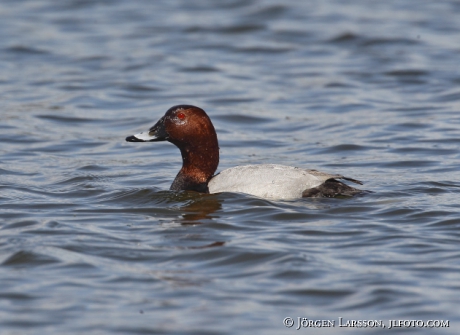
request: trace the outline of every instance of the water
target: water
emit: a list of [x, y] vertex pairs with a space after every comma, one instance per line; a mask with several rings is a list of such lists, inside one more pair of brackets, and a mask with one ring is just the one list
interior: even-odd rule
[[[2, 334], [207, 334], [380, 333], [455, 334], [460, 322], [459, 173], [460, 77], [458, 57], [460, 50], [460, 4], [456, 1], [266, 1], [129, 1], [4, 1], [0, 3], [0, 221], [0, 325]], [[343, 174], [363, 181], [373, 193], [352, 199], [304, 199], [276, 202], [239, 194], [202, 195], [167, 191], [180, 166], [180, 152], [169, 143], [126, 143], [123, 138], [151, 126], [172, 104], [197, 104], [209, 113], [217, 129], [221, 150], [220, 169], [242, 164], [281, 163]], [[401, 327], [388, 329], [390, 320], [449, 320], [449, 328]], [[382, 320], [387, 329], [339, 327], [339, 320]], [[335, 327], [297, 329], [299, 318], [335, 321]], [[286, 316], [295, 320], [292, 329], [282, 325]]]

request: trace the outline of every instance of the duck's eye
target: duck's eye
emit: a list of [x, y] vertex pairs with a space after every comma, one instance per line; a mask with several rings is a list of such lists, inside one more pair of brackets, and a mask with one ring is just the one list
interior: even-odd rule
[[177, 114], [177, 118], [181, 120], [185, 119], [185, 114], [181, 112]]

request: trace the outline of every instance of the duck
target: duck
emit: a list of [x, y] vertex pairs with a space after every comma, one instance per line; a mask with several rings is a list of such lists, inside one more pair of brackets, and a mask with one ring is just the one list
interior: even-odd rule
[[262, 198], [285, 200], [309, 197], [313, 198], [326, 197], [350, 197], [365, 192], [346, 184], [340, 180], [344, 180], [361, 185], [361, 181], [338, 174], [331, 174], [315, 170], [277, 164], [242, 165], [226, 169], [216, 174], [219, 162], [219, 148], [217, 134], [210, 118], [204, 110], [192, 105], [177, 105], [172, 107], [147, 131], [126, 137], [126, 142], [152, 142], [167, 141], [175, 145], [180, 151], [182, 158], [182, 167], [171, 185], [170, 190], [175, 191], [193, 191], [212, 194], [225, 192], [242, 193]]

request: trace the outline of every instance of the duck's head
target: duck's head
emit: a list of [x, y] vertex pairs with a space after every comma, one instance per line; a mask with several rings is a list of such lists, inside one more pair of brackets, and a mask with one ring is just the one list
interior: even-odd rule
[[210, 119], [203, 109], [190, 105], [177, 105], [169, 109], [163, 117], [159, 119], [157, 123], [147, 131], [125, 138], [129, 142], [145, 142], [168, 141], [174, 144], [180, 149], [183, 161], [183, 166], [170, 189], [187, 189], [202, 190], [203, 186], [196, 187], [192, 184], [206, 185], [216, 170], [219, 162], [219, 151], [217, 135], [213, 125]]

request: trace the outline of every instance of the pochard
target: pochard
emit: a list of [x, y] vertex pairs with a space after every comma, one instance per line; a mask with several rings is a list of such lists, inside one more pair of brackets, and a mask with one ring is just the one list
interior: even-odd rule
[[314, 170], [276, 164], [263, 164], [238, 166], [224, 170], [215, 175], [219, 162], [219, 149], [216, 131], [210, 119], [204, 110], [198, 107], [190, 105], [178, 105], [170, 108], [162, 118], [152, 127], [147, 131], [125, 138], [129, 142], [146, 142], [167, 141], [172, 143], [178, 147], [182, 156], [183, 165], [172, 184], [170, 190], [188, 190], [206, 193], [235, 192], [243, 193], [269, 199], [294, 199], [304, 197], [321, 197], [352, 196], [363, 191], [347, 185], [337, 179], [345, 180], [362, 185], [360, 181], [337, 174], [330, 174]]

